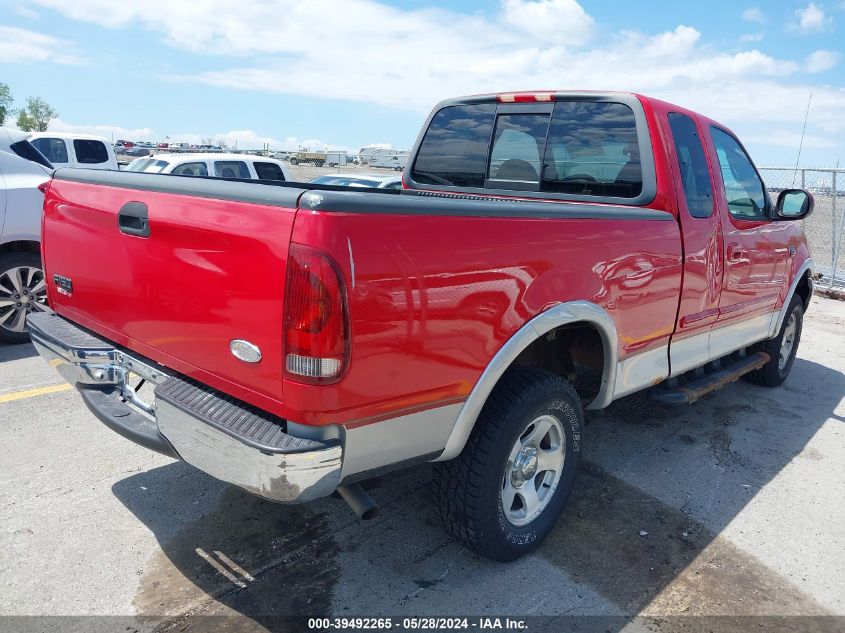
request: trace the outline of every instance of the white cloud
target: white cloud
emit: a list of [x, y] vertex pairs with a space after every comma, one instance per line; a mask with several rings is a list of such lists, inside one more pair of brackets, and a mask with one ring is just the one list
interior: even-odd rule
[[77, 54], [74, 44], [68, 41], [40, 33], [15, 27], [0, 26], [0, 63], [18, 63], [44, 61], [52, 61], [60, 64], [75, 65], [84, 63], [84, 59]]
[[503, 19], [506, 24], [511, 25], [539, 41], [564, 46], [577, 46], [585, 43], [591, 34], [594, 21], [575, 0], [504, 0]]
[[826, 15], [822, 7], [811, 1], [807, 6], [794, 12], [797, 22], [791, 25], [790, 29], [801, 34], [809, 34], [827, 30], [832, 26], [832, 19]]
[[25, 18], [34, 20], [39, 18], [38, 12], [34, 10], [30, 7], [25, 4], [14, 3], [11, 6], [12, 11], [16, 14], [20, 16]]
[[154, 131], [149, 128], [141, 128], [129, 129], [116, 125], [82, 125], [72, 124], [60, 118], [51, 121], [48, 128], [49, 131], [66, 133], [85, 134], [102, 136], [110, 140], [114, 141], [118, 139], [137, 140], [147, 140], [152, 141], [157, 139]]
[[826, 50], [816, 50], [806, 58], [805, 65], [807, 72], [814, 73], [826, 71], [831, 69], [838, 65], [841, 58], [841, 54], [837, 52]]
[[278, 139], [262, 135], [252, 130], [234, 130], [228, 132], [224, 132], [211, 135], [203, 135], [192, 133], [176, 133], [171, 136], [172, 142], [185, 142], [199, 144], [206, 138], [213, 138], [216, 143], [224, 143], [228, 148], [251, 149], [261, 149], [266, 145], [272, 150], [297, 150], [301, 148], [307, 148], [312, 151], [321, 151], [327, 149], [347, 149], [328, 144], [319, 139], [302, 139], [295, 137], [287, 137], [283, 139]]
[[745, 21], [759, 23], [765, 23], [765, 17], [761, 9], [757, 7], [752, 8], [748, 8], [744, 10], [741, 17]]
[[[684, 24], [662, 33], [620, 32], [597, 41], [589, 40], [595, 21], [573, 0], [500, 0], [498, 10], [472, 15], [444, 9], [402, 9], [373, 0], [274, 0], [234, 3], [229, 0], [195, 0], [187, 3], [168, 0], [31, 0], [34, 4], [55, 9], [70, 17], [108, 26], [137, 25], [157, 34], [171, 47], [214, 61], [214, 70], [170, 77], [176, 82], [195, 82], [224, 88], [362, 102], [426, 112], [440, 99], [464, 94], [548, 88], [608, 89], [641, 92], [689, 107], [743, 130], [759, 125], [784, 128], [801, 123], [808, 92], [814, 92], [811, 122], [845, 146], [845, 91], [811, 85], [801, 71], [819, 70], [834, 62], [830, 56], [812, 54], [807, 60], [774, 57], [752, 49], [732, 53], [703, 41], [700, 31]], [[830, 19], [812, 2], [796, 16], [796, 30], [826, 28]], [[256, 142], [263, 138], [258, 132], [242, 141]], [[272, 139], [273, 143], [288, 144], [288, 139]]]
[[744, 34], [739, 38], [741, 42], [748, 43], [753, 43], [762, 41], [764, 37], [764, 33], [760, 32], [758, 33]]
[[210, 138], [215, 143], [225, 143], [227, 147], [245, 149], [261, 149], [267, 144], [271, 150], [297, 150], [305, 147], [317, 151], [328, 149], [349, 149], [344, 147], [328, 143], [318, 139], [302, 139], [295, 137], [280, 139], [262, 135], [252, 130], [235, 130], [210, 134], [202, 134], [194, 132], [160, 132], [147, 127], [139, 128], [128, 128], [117, 125], [101, 125], [73, 124], [60, 118], [51, 121], [48, 130], [55, 132], [95, 135], [104, 137], [111, 142], [120, 139], [139, 141], [161, 142], [168, 139], [172, 142], [185, 142], [199, 145]]

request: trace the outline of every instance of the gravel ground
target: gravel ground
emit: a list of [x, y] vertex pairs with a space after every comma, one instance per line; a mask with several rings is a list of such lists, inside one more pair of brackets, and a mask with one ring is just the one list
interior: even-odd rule
[[[272, 615], [411, 615], [625, 616], [601, 622], [601, 631], [631, 627], [630, 615], [652, 616], [665, 630], [686, 630], [691, 616], [845, 616], [845, 303], [815, 297], [806, 319], [803, 338], [791, 377], [782, 388], [768, 389], [740, 381], [685, 408], [662, 407], [635, 395], [589, 415], [582, 472], [568, 508], [551, 537], [534, 555], [508, 565], [477, 558], [449, 540], [434, 522], [428, 492], [431, 467], [424, 466], [371, 481], [367, 486], [383, 509], [377, 520], [359, 523], [341, 501], [330, 497], [299, 508], [270, 504], [221, 483], [186, 465], [134, 446], [97, 422], [72, 390], [0, 402], [0, 615], [79, 615], [146, 616], [152, 618], [57, 620], [55, 630], [144, 630], [241, 631], [274, 628]], [[61, 382], [29, 345], [0, 348], [0, 396]], [[796, 620], [797, 630], [843, 630], [845, 618]], [[48, 630], [44, 620], [0, 618], [0, 629]], [[748, 620], [717, 619], [706, 623], [709, 630], [743, 630], [751, 627]], [[560, 620], [544, 621], [532, 630], [559, 630]], [[207, 620], [206, 616], [236, 614], [247, 618]], [[752, 628], [770, 631], [772, 622], [765, 619]]]

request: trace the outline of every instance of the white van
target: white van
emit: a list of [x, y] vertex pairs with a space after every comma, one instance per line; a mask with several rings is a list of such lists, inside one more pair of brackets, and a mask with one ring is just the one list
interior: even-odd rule
[[56, 168], [69, 167], [96, 169], [117, 170], [118, 166], [115, 153], [110, 143], [104, 138], [98, 136], [49, 132], [36, 132], [31, 135], [29, 140]]
[[281, 161], [254, 155], [213, 153], [173, 154], [162, 153], [147, 157], [140, 157], [134, 160], [126, 167], [126, 171], [193, 176], [286, 181], [290, 179], [285, 167]]

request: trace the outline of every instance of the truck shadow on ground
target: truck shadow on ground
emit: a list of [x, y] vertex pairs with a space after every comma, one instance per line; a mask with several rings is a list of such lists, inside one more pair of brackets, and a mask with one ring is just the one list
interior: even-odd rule
[[[621, 618], [594, 622], [602, 630], [619, 630], [636, 614], [691, 616], [734, 615], [825, 615], [825, 610], [810, 597], [719, 534], [760, 490], [800, 453], [833, 412], [845, 390], [845, 376], [825, 366], [797, 358], [788, 394], [775, 399], [767, 389], [746, 385], [730, 387], [689, 408], [679, 409], [652, 404], [639, 396], [624, 399], [588, 418], [586, 457], [573, 496], [555, 531], [534, 556], [560, 570], [560, 579], [601, 597]], [[371, 483], [384, 514], [373, 522], [359, 523], [338, 499], [327, 499], [305, 506], [283, 506], [263, 501], [178, 462], [125, 478], [112, 486], [115, 496], [154, 533], [160, 546], [143, 570], [135, 600], [138, 615], [164, 619], [159, 627], [168, 630], [251, 630], [250, 625], [278, 629], [278, 616], [450, 613], [455, 607], [438, 610], [439, 596], [426, 597], [400, 590], [402, 586], [424, 588], [441, 583], [452, 594], [484, 592], [484, 581], [513, 574], [513, 564], [489, 563], [447, 542], [433, 520], [427, 491], [428, 465]], [[747, 483], [720, 487], [717, 509], [665, 503], [665, 477], [719, 478]], [[641, 458], [662, 468], [648, 471], [633, 485], [618, 475], [624, 445], [645, 434], [652, 453]], [[413, 571], [425, 557], [440, 555], [449, 548], [451, 573], [446, 577], [416, 579]], [[362, 559], [368, 561], [368, 577], [379, 581], [355, 584], [355, 602], [337, 603], [338, 582], [355, 582], [359, 568], [348, 569]], [[547, 602], [527, 615], [595, 614], [572, 597], [569, 603]], [[759, 434], [764, 447], [731, 444], [733, 438], [746, 433]], [[515, 611], [506, 598], [493, 594], [483, 603], [499, 605], [498, 616]], [[723, 620], [711, 630], [744, 630], [749, 622]], [[828, 620], [802, 621], [801, 630], [830, 630]], [[572, 627], [552, 620], [547, 630]], [[250, 620], [211, 617], [242, 614]], [[662, 631], [685, 628], [675, 627], [663, 623]], [[369, 605], [362, 614], [355, 605]]]
[[0, 343], [0, 362], [17, 360], [34, 357], [38, 355], [37, 351], [32, 344], [28, 343], [11, 345]]

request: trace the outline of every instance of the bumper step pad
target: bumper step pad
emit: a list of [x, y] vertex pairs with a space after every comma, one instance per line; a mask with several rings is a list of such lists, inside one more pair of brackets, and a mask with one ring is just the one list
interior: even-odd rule
[[170, 377], [155, 389], [156, 402], [165, 402], [244, 443], [265, 453], [297, 453], [318, 450], [327, 447], [324, 443], [304, 438], [295, 437], [286, 433], [286, 422], [282, 419], [204, 385], [182, 377]]
[[109, 351], [114, 349], [114, 345], [84, 330], [54, 313], [41, 312], [28, 315], [27, 320], [28, 326], [43, 335], [61, 342], [67, 348], [79, 350]]

